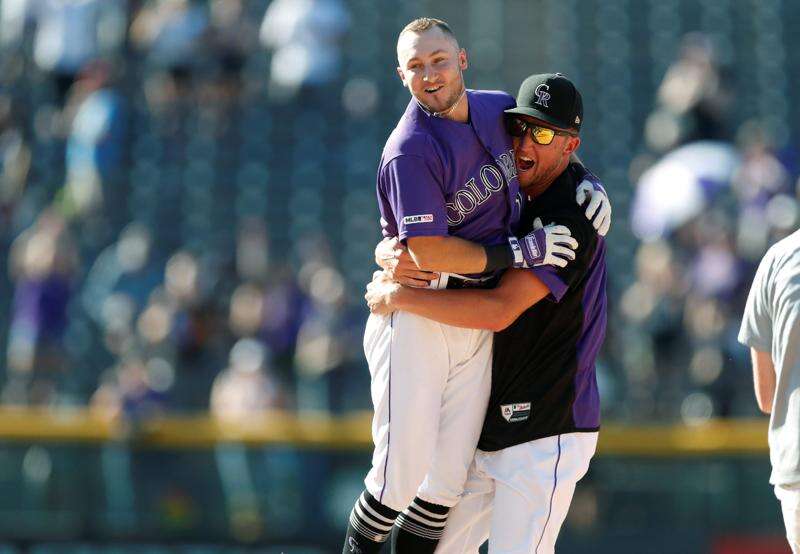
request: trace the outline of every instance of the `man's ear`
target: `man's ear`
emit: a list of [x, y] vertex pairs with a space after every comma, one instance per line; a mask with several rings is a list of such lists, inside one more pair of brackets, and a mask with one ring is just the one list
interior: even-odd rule
[[407, 85], [404, 73], [400, 67], [398, 66], [396, 69], [398, 75], [404, 87], [407, 87]]
[[460, 48], [458, 55], [459, 66], [462, 70], [466, 70], [468, 67], [468, 58], [465, 48]]
[[564, 152], [566, 155], [570, 155], [577, 150], [581, 142], [580, 137], [570, 137], [566, 144]]

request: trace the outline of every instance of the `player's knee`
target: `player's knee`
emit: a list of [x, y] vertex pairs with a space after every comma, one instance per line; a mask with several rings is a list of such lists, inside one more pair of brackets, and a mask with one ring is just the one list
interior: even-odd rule
[[390, 495], [385, 495], [383, 499], [384, 504], [394, 510], [401, 512], [408, 507], [415, 498], [418, 488], [409, 486], [407, 487], [399, 488], [394, 489]]
[[403, 472], [395, 474], [391, 476], [387, 476], [386, 484], [382, 495], [376, 495], [382, 502], [396, 510], [401, 511], [405, 510], [417, 496], [425, 481], [427, 473], [422, 467], [413, 469], [409, 463]]

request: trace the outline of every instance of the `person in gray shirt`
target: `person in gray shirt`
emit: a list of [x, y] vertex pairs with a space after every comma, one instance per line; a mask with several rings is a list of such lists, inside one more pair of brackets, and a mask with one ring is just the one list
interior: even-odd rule
[[760, 409], [770, 416], [768, 435], [772, 468], [770, 480], [781, 503], [787, 537], [794, 554], [800, 553], [800, 229], [772, 246], [761, 261], [749, 294], [738, 339], [751, 349], [755, 394]]

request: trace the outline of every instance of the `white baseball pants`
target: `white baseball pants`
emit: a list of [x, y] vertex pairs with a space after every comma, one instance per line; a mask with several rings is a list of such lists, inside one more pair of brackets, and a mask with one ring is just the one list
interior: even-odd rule
[[800, 485], [794, 485], [788, 486], [776, 485], [774, 488], [776, 497], [780, 500], [788, 542], [793, 554], [800, 554]]
[[598, 433], [572, 433], [535, 440], [494, 452], [477, 451], [462, 498], [450, 512], [444, 534], [436, 550], [436, 554], [477, 554], [481, 545], [489, 538], [489, 554], [552, 554], [560, 528], [567, 515], [576, 484], [586, 473], [596, 448]]
[[370, 316], [365, 329], [364, 347], [371, 374], [371, 393], [375, 412], [372, 425], [372, 435], [375, 447], [370, 470], [365, 480], [367, 491], [383, 504], [397, 511], [403, 511], [416, 496], [434, 504], [453, 506], [459, 499], [473, 458], [487, 408], [491, 382], [491, 358], [493, 335], [490, 331], [460, 328], [442, 324], [405, 312], [396, 312], [389, 316]]

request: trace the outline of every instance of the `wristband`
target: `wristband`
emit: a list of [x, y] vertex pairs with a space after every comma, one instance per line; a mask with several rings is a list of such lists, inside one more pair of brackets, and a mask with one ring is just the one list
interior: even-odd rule
[[484, 250], [486, 255], [486, 264], [483, 272], [493, 271], [510, 267], [515, 264], [516, 255], [509, 244], [502, 244], [491, 246], [484, 246]]
[[513, 236], [509, 236], [508, 239], [509, 243], [514, 259], [512, 265], [514, 268], [518, 268], [525, 267], [525, 261], [522, 249], [517, 238]]

